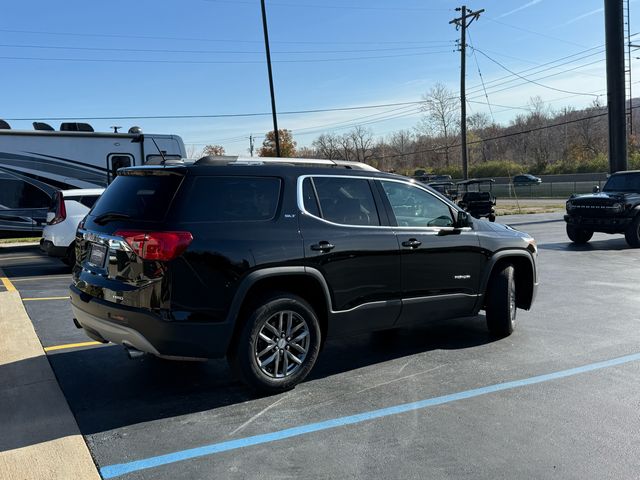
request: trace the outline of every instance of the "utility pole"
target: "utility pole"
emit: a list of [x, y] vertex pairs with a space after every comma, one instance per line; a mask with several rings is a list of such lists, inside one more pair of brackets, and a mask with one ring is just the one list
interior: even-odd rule
[[482, 9], [474, 12], [464, 6], [454, 9], [461, 12], [461, 16], [450, 21], [449, 24], [455, 24], [457, 30], [460, 29], [461, 35], [459, 46], [461, 54], [461, 70], [460, 87], [461, 109], [461, 138], [462, 158], [463, 178], [468, 180], [468, 161], [467, 138], [466, 115], [466, 87], [465, 83], [466, 77], [466, 29], [486, 10]]
[[623, 0], [604, 0], [606, 47], [607, 93], [608, 103], [609, 149], [609, 168], [611, 173], [627, 169], [627, 150], [625, 116], [625, 77], [624, 42], [624, 15]]
[[254, 139], [252, 135], [251, 134], [249, 138], [250, 146], [249, 150], [250, 152], [250, 156], [253, 157], [254, 147]]
[[273, 81], [271, 61], [266, 13], [265, 0], [261, 0], [261, 5], [263, 26], [265, 46], [269, 80], [273, 122], [276, 153], [277, 158], [281, 156], [280, 151], [279, 133], [277, 123], [277, 118], [275, 98]]

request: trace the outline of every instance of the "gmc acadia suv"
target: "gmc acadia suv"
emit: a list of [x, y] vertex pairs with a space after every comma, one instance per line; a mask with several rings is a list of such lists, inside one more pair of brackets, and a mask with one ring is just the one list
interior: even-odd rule
[[511, 228], [471, 218], [443, 196], [417, 182], [352, 162], [280, 159], [249, 161], [206, 157], [192, 164], [125, 168], [110, 185], [78, 229], [71, 299], [75, 322], [94, 340], [123, 344], [131, 353], [142, 351], [165, 357], [228, 358], [237, 375], [254, 389], [271, 392], [288, 390], [304, 379], [314, 365], [324, 339], [358, 333], [389, 329], [472, 315], [484, 308], [489, 331], [500, 338], [513, 332], [517, 308], [530, 309], [537, 289], [536, 244], [532, 237]]

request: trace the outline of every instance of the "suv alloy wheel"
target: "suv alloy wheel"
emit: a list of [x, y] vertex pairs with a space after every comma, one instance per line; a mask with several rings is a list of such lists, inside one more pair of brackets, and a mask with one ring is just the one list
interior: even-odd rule
[[264, 392], [275, 393], [289, 390], [304, 379], [314, 365], [320, 349], [321, 335], [318, 319], [312, 307], [303, 299], [292, 294], [281, 293], [265, 297], [249, 315], [237, 342], [235, 351], [231, 352], [229, 360], [233, 370], [239, 375], [242, 380], [253, 388]]

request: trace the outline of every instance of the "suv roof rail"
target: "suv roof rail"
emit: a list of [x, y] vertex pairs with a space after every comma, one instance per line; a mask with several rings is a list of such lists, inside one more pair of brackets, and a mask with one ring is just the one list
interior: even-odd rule
[[270, 164], [279, 165], [304, 166], [322, 166], [374, 171], [378, 171], [377, 169], [367, 164], [360, 162], [341, 160], [301, 158], [269, 157], [251, 157], [229, 156], [205, 156], [196, 161], [194, 165], [266, 165]]

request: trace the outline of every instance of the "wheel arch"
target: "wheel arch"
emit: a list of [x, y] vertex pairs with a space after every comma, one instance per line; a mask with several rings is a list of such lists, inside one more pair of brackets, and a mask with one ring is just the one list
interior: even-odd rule
[[263, 269], [250, 273], [242, 282], [233, 300], [227, 319], [233, 326], [233, 331], [227, 350], [229, 351], [235, 344], [245, 322], [248, 312], [265, 296], [271, 293], [284, 292], [293, 294], [302, 298], [310, 304], [316, 313], [320, 325], [322, 342], [324, 342], [328, 330], [329, 316], [331, 312], [331, 298], [329, 288], [322, 274], [315, 269], [307, 267], [276, 267]]
[[534, 261], [530, 253], [524, 250], [506, 250], [494, 254], [489, 261], [485, 269], [480, 290], [481, 294], [476, 310], [482, 309], [485, 307], [487, 291], [490, 285], [490, 281], [495, 272], [500, 270], [504, 265], [511, 264], [514, 268], [514, 276], [516, 287], [516, 304], [518, 308], [529, 310], [534, 300], [537, 283], [537, 273]]

